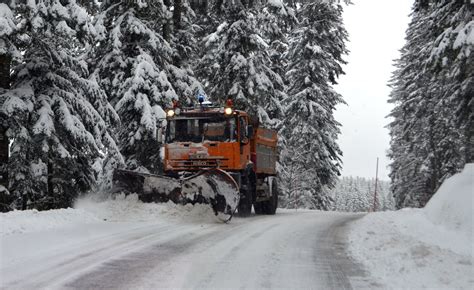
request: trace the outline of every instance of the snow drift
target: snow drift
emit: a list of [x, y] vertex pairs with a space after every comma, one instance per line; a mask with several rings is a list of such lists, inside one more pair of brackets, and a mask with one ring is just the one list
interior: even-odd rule
[[474, 163], [472, 164], [467, 164], [462, 172], [453, 176], [444, 182], [435, 195], [431, 199], [425, 207], [424, 211], [426, 215], [434, 224], [442, 226], [449, 230], [468, 236], [473, 234], [473, 210], [474, 180]]
[[70, 227], [75, 225], [92, 223], [123, 222], [156, 222], [165, 223], [180, 222], [203, 223], [222, 223], [215, 216], [211, 208], [207, 205], [198, 204], [194, 205], [178, 205], [171, 202], [162, 204], [141, 202], [135, 194], [125, 196], [122, 194], [114, 197], [103, 200], [98, 200], [98, 195], [90, 195], [77, 200], [73, 208], [44, 211], [31, 210], [21, 211], [14, 211], [6, 213], [0, 213], [0, 236], [22, 233], [36, 232], [53, 229], [59, 229], [63, 227]]
[[73, 209], [69, 208], [67, 209], [63, 209], [44, 211], [31, 210], [19, 211], [14, 211], [6, 213], [0, 213], [0, 236], [21, 233], [34, 232], [57, 228], [65, 226], [74, 226], [74, 224], [86, 224], [90, 222], [96, 222], [100, 220], [99, 218], [88, 212], [80, 209]]
[[174, 221], [195, 222], [199, 223], [203, 222], [214, 223], [212, 222], [222, 223], [215, 215], [211, 207], [205, 204], [197, 204], [193, 205], [189, 204], [183, 205], [176, 204], [172, 202], [164, 203], [144, 203], [138, 199], [138, 195], [134, 194], [127, 195], [121, 194], [103, 201], [99, 201], [93, 196], [88, 196], [78, 200], [74, 206], [77, 209], [92, 213], [95, 216], [106, 221], [117, 222], [134, 222]]
[[406, 288], [408, 284], [410, 288], [474, 288], [473, 268], [473, 218], [474, 164], [468, 164], [461, 173], [457, 174], [446, 180], [424, 209], [404, 209], [394, 212], [372, 213], [355, 222], [349, 234], [350, 242], [349, 250], [356, 260], [363, 264], [384, 287], [395, 288]]

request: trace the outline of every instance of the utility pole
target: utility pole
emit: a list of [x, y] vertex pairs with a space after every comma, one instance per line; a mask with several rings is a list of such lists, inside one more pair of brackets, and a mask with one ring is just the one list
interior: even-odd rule
[[378, 169], [379, 159], [377, 156], [376, 169], [376, 175], [375, 184], [374, 195], [373, 208], [373, 212], [377, 211], [376, 210], [377, 200], [377, 191], [378, 175]]

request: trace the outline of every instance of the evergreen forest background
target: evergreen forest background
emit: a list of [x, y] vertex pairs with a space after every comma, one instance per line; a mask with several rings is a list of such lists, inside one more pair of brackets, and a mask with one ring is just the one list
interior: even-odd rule
[[[343, 9], [351, 1], [327, 0], [122, 0], [1, 0], [0, 5], [0, 120], [11, 143], [9, 163], [1, 165], [8, 170], [7, 190], [1, 186], [0, 201], [3, 210], [20, 209], [50, 209], [70, 206], [78, 195], [94, 191], [103, 191], [110, 187], [112, 170], [117, 167], [161, 173], [159, 129], [163, 124], [164, 111], [177, 99], [183, 104], [192, 104], [199, 93], [218, 104], [232, 97], [237, 108], [245, 110], [258, 117], [261, 123], [279, 132], [280, 159], [278, 164], [281, 206], [292, 208], [297, 197], [302, 207], [326, 210], [365, 210], [366, 204], [356, 208], [346, 204], [332, 190], [345, 181], [339, 181], [342, 153], [337, 143], [340, 125], [333, 115], [336, 105], [344, 103], [343, 97], [332, 88], [343, 71], [348, 36], [342, 20]], [[394, 105], [389, 126], [391, 137], [389, 156], [392, 160], [390, 194], [395, 200], [380, 204], [378, 208], [422, 207], [446, 178], [462, 169], [465, 163], [474, 161], [474, 148], [473, 5], [470, 0], [415, 0], [406, 39], [391, 82], [390, 102]], [[356, 180], [351, 184], [364, 184]]]

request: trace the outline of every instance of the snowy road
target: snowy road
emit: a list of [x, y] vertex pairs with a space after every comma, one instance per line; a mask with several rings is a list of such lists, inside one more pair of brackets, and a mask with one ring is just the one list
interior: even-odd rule
[[1, 287], [5, 289], [69, 288], [87, 289], [178, 288], [300, 288], [341, 289], [371, 287], [365, 273], [345, 253], [347, 223], [362, 216], [348, 214], [317, 212], [299, 212], [287, 211], [273, 216], [254, 216], [246, 219], [236, 218], [229, 224], [207, 223], [166, 223], [150, 222], [118, 223], [104, 222], [46, 232], [6, 236], [2, 240]]

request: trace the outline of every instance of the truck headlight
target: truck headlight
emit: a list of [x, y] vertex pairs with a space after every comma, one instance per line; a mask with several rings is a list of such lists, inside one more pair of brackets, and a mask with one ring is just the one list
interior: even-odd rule
[[173, 117], [175, 115], [175, 111], [173, 110], [168, 110], [167, 113], [167, 117]]
[[227, 106], [224, 110], [224, 113], [227, 115], [231, 115], [233, 111], [232, 108], [228, 107]]

